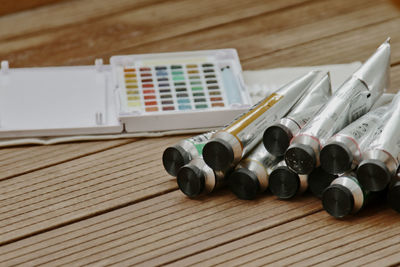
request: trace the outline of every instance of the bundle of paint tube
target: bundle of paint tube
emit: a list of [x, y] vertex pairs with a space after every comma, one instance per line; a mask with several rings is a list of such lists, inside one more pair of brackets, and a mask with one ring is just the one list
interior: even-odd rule
[[176, 177], [180, 190], [189, 197], [194, 197], [211, 192], [224, 185], [229, 185], [230, 190], [241, 199], [254, 199], [269, 188], [271, 193], [281, 199], [290, 199], [309, 189], [313, 194], [322, 199], [322, 204], [325, 210], [334, 217], [340, 218], [357, 212], [369, 202], [386, 197], [391, 207], [400, 213], [400, 167], [400, 93], [391, 98], [381, 96], [389, 86], [390, 46], [388, 38], [377, 50], [351, 77], [332, 93], [329, 73], [311, 72], [289, 83], [256, 104], [246, 113], [241, 115], [220, 130], [206, 133], [180, 142], [164, 151], [163, 163], [167, 172]]

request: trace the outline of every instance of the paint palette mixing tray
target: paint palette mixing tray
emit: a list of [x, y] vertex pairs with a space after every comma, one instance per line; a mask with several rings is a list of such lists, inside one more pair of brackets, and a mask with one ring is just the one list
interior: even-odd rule
[[0, 75], [0, 138], [79, 135], [88, 134], [103, 134], [144, 132], [208, 128], [221, 126], [249, 108], [251, 104], [249, 95], [243, 83], [242, 71], [236, 49], [222, 49], [188, 52], [116, 56], [111, 57], [109, 65], [103, 65], [101, 60], [97, 60], [94, 66], [51, 67], [45, 68], [9, 68], [7, 61], [2, 61]]

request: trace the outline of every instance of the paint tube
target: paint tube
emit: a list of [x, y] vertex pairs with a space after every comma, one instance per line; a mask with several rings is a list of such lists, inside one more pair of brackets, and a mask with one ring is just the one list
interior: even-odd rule
[[389, 185], [389, 189], [387, 199], [389, 206], [394, 210], [400, 213], [400, 166], [397, 171], [395, 176], [393, 178], [390, 187]]
[[177, 174], [177, 182], [180, 189], [183, 193], [189, 197], [195, 197], [206, 194], [210, 193], [216, 189], [222, 186], [226, 183], [225, 178], [225, 173], [221, 171], [216, 171], [214, 172], [211, 168], [207, 166], [202, 157], [196, 157], [191, 162], [180, 168]]
[[229, 187], [236, 196], [241, 199], [252, 199], [256, 198], [257, 194], [264, 192], [268, 186], [269, 175], [276, 164], [282, 160], [282, 157], [276, 157], [269, 153], [265, 148], [262, 142], [260, 142], [255, 149], [252, 150], [246, 157], [241, 160], [229, 177], [228, 181]]
[[367, 190], [374, 191], [381, 191], [389, 184], [391, 179], [395, 174], [400, 162], [400, 93], [398, 93], [393, 100], [390, 106], [390, 115], [378, 136], [369, 144], [368, 148], [363, 153], [363, 161], [358, 165], [357, 173], [360, 182]]
[[319, 111], [317, 115], [306, 124], [296, 137], [292, 139], [291, 144], [285, 154], [285, 159], [290, 168], [300, 174], [309, 174], [315, 167], [319, 166], [319, 154], [322, 147], [328, 139], [347, 125], [369, 111], [374, 103], [388, 86], [390, 61], [390, 46], [389, 39], [377, 49], [377, 50], [333, 95], [325, 106]]
[[233, 168], [241, 159], [245, 155], [261, 141], [264, 130], [269, 126], [285, 115], [296, 102], [301, 98], [304, 93], [311, 85], [317, 76], [319, 72], [313, 71], [291, 82], [253, 106], [248, 112], [239, 117], [227, 126], [213, 135], [213, 138], [204, 146], [203, 153], [203, 157], [206, 163], [214, 170], [225, 170]]
[[181, 167], [187, 164], [193, 159], [201, 155], [203, 148], [207, 141], [211, 139], [212, 135], [217, 131], [211, 131], [206, 133], [202, 134], [186, 139], [182, 140], [174, 146], [169, 147], [164, 151], [162, 159], [165, 170], [172, 176], [176, 176], [178, 172]]
[[298, 104], [291, 110], [287, 116], [283, 118], [277, 123], [267, 128], [264, 133], [263, 138], [263, 142], [266, 149], [272, 154], [276, 156], [283, 156], [289, 145], [291, 140], [304, 126], [328, 100], [331, 95], [331, 80], [328, 72], [321, 78], [319, 82], [309, 88], [302, 99], [300, 99]]
[[382, 122], [384, 122], [388, 112], [388, 105], [374, 109], [347, 126], [329, 139], [326, 145], [322, 149], [320, 153], [320, 160], [322, 168], [326, 171], [333, 174], [340, 174], [355, 169], [362, 159], [362, 152], [370, 142], [371, 137], [373, 137], [376, 130], [382, 128]]
[[281, 199], [289, 199], [295, 197], [295, 196], [303, 193], [308, 187], [308, 175], [304, 175], [298, 174], [294, 172], [287, 166], [285, 161], [283, 160], [277, 164], [273, 169], [269, 177], [269, 188], [273, 195], [274, 195]]
[[338, 218], [342, 218], [348, 215], [357, 213], [359, 211], [368, 204], [382, 198], [383, 195], [385, 195], [386, 191], [376, 192], [370, 192], [364, 189], [357, 179], [356, 175], [353, 173], [349, 173], [341, 176], [335, 179], [328, 188], [324, 190], [322, 197], [322, 203], [323, 207], [328, 213], [334, 217]]
[[391, 103], [394, 98], [395, 94], [391, 93], [383, 93], [379, 99], [375, 102], [371, 109], [372, 110], [376, 109], [377, 108]]

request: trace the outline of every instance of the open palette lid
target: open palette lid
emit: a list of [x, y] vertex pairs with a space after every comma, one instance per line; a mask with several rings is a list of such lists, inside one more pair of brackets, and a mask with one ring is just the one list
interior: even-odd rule
[[[50, 67], [40, 68], [9, 68], [7, 60], [1, 63], [0, 78], [0, 138], [59, 136], [94, 134], [109, 134], [127, 132], [139, 132], [190, 129], [221, 126], [250, 106], [249, 96], [243, 84], [240, 63], [235, 50], [231, 49], [177, 53], [118, 56], [111, 58], [111, 65], [103, 65], [100, 59], [92, 66]], [[160, 71], [167, 72], [170, 93], [163, 92], [165, 80], [159, 81]], [[214, 77], [205, 78], [211, 69]], [[186, 89], [187, 98], [178, 94], [183, 94], [182, 88]], [[184, 87], [173, 82], [186, 83]], [[181, 66], [180, 70], [175, 70], [175, 66]], [[198, 73], [189, 73], [196, 69]], [[189, 64], [197, 67], [191, 69]], [[154, 82], [145, 81], [151, 78]], [[198, 75], [198, 79], [190, 78]], [[210, 93], [213, 89], [217, 94]], [[183, 75], [176, 73], [181, 71]], [[199, 90], [194, 87], [203, 88]], [[131, 81], [136, 80], [136, 84]]]
[[97, 60], [94, 66], [53, 67], [37, 68], [9, 68], [7, 61], [2, 61], [0, 75], [0, 137], [5, 138], [35, 136], [57, 136], [89, 134], [120, 133], [123, 129], [123, 125], [118, 121], [113, 95], [111, 79], [111, 70], [109, 66], [104, 66], [101, 60]]

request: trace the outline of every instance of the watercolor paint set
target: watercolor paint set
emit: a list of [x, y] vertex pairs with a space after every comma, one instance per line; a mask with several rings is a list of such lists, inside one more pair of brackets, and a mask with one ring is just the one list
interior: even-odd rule
[[0, 82], [0, 138], [82, 135], [87, 134], [102, 134], [148, 132], [219, 127], [251, 107], [251, 101], [243, 81], [241, 65], [235, 49], [222, 49], [187, 52], [113, 56], [110, 60], [110, 65], [104, 65], [102, 60], [96, 60], [94, 66], [50, 67], [38, 68], [10, 68], [7, 61], [1, 61]]

